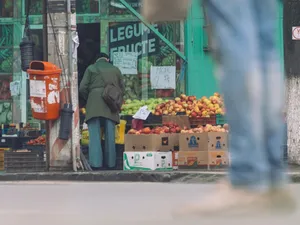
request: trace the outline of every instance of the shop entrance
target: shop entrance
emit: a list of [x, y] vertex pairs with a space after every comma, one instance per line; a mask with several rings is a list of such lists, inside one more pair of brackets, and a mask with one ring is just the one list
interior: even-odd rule
[[87, 24], [77, 24], [77, 28], [80, 44], [78, 48], [78, 83], [79, 85], [83, 77], [84, 73], [88, 66], [94, 63], [95, 61], [96, 54], [100, 52], [100, 23], [91, 23]]

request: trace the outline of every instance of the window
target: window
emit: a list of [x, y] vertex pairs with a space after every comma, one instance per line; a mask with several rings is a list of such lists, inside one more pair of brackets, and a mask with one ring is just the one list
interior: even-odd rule
[[[130, 13], [122, 3], [121, 4], [119, 0], [110, 0], [109, 9], [109, 15], [126, 15], [130, 14]], [[139, 12], [140, 10], [139, 11], [141, 4], [141, 0], [126, 0], [127, 3], [133, 8]]]
[[[125, 69], [123, 72], [126, 88], [125, 99], [138, 99], [157, 98], [155, 97], [164, 98], [173, 97], [177, 95], [181, 92], [182, 84], [181, 76], [182, 68], [182, 61], [170, 47], [168, 46], [156, 35], [140, 21], [128, 21], [126, 22], [110, 22], [108, 30], [108, 47], [111, 59], [115, 64], [114, 57], [115, 53], [124, 52], [136, 53], [137, 57], [137, 70], [135, 74], [131, 73], [127, 74]], [[182, 49], [181, 40], [180, 23], [162, 23], [154, 26], [159, 32], [179, 49]], [[162, 67], [172, 67], [172, 70], [175, 70], [175, 74], [166, 86], [170, 85], [171, 88], [159, 88], [160, 84], [156, 87], [151, 81], [151, 74], [150, 72], [151, 66]]]
[[32, 15], [42, 15], [43, 7], [43, 0], [25, 0], [25, 5], [24, 10], [25, 14], [27, 14], [28, 6], [28, 4], [30, 4], [29, 7], [29, 14]]
[[12, 73], [13, 67], [13, 37], [13, 25], [0, 25], [0, 74], [2, 73], [7, 74]]
[[10, 92], [10, 82], [12, 81], [13, 63], [13, 42], [14, 38], [13, 31], [13, 25], [0, 25], [0, 124], [6, 124], [12, 122], [12, 104]]
[[76, 3], [76, 13], [81, 14], [99, 14], [99, 0], [77, 0]]
[[[179, 56], [160, 38], [140, 21], [118, 0], [101, 0], [101, 15], [108, 15], [108, 24], [106, 21], [101, 28], [101, 51], [109, 53], [112, 61], [116, 65], [113, 58], [116, 53], [123, 52], [128, 52], [137, 54], [137, 67], [134, 75], [132, 70], [128, 75], [126, 70], [122, 70], [126, 88], [125, 99], [132, 99], [163, 98], [173, 97], [183, 92], [185, 88], [183, 62]], [[154, 28], [161, 34], [180, 51], [184, 52], [183, 27], [182, 23], [179, 20], [178, 22], [154, 24]], [[171, 67], [173, 72], [175, 67], [175, 79], [172, 74], [172, 88], [168, 89], [160, 89], [154, 85], [153, 78], [151, 84], [151, 74], [150, 72], [151, 66], [162, 67]], [[131, 7], [139, 13], [142, 0], [125, 0]]]
[[10, 18], [14, 16], [13, 13], [14, 9], [13, 5], [14, 7], [14, 0], [0, 0], [0, 17], [6, 18]]

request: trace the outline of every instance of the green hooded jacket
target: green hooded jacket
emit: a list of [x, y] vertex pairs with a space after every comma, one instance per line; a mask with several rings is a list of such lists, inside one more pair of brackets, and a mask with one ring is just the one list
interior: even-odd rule
[[89, 66], [86, 70], [83, 78], [80, 84], [79, 91], [79, 98], [85, 103], [81, 105], [86, 104], [86, 121], [96, 117], [101, 117], [109, 119], [117, 123], [121, 122], [118, 113], [112, 113], [110, 109], [104, 101], [102, 97], [103, 92], [105, 87], [109, 84], [113, 84], [121, 89], [124, 94], [125, 90], [122, 74], [120, 70], [104, 59], [98, 59], [95, 63]]

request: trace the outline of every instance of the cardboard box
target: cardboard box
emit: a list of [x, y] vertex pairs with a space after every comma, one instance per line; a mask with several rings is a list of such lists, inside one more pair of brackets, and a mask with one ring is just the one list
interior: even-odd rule
[[225, 168], [229, 166], [229, 156], [228, 151], [208, 151], [208, 163], [209, 169], [218, 169]]
[[183, 169], [202, 168], [200, 167], [207, 168], [208, 156], [207, 152], [197, 151], [179, 151], [178, 158], [178, 165], [181, 170], [181, 168]]
[[205, 139], [204, 138], [203, 134], [198, 133], [192, 134], [185, 134], [181, 133], [179, 136], [179, 150], [182, 151], [198, 151], [202, 150], [201, 147], [205, 143], [203, 139]]
[[225, 168], [229, 166], [229, 161], [228, 152], [226, 151], [180, 151], [178, 157], [178, 165], [180, 169], [185, 169], [200, 168], [207, 169], [205, 168], [214, 169], [218, 169]]
[[174, 170], [178, 170], [178, 158], [179, 152], [177, 151], [173, 151], [172, 154], [172, 160], [173, 168]]
[[123, 167], [125, 171], [156, 171], [171, 170], [173, 169], [172, 160], [172, 152], [124, 152], [123, 157], [124, 162]]
[[205, 133], [184, 134], [180, 134], [179, 141], [179, 147], [180, 151], [227, 151], [228, 149], [228, 133], [218, 132], [209, 132]]
[[148, 152], [154, 151], [158, 151], [159, 146], [158, 146], [155, 138], [154, 135], [140, 135], [126, 134], [125, 137], [125, 151], [150, 151]]
[[129, 134], [125, 135], [125, 150], [126, 152], [135, 151], [145, 151], [149, 152], [156, 151], [172, 151], [179, 146], [179, 134], [163, 134], [157, 135], [159, 134], [139, 135], [134, 135]]
[[175, 149], [179, 150], [179, 135], [181, 134], [159, 134], [161, 135], [156, 135], [157, 141], [160, 142], [160, 151], [174, 151]]
[[204, 133], [204, 142], [207, 142], [208, 144], [201, 146], [201, 149], [205, 151], [228, 151], [228, 133], [220, 132], [207, 132], [209, 133]]

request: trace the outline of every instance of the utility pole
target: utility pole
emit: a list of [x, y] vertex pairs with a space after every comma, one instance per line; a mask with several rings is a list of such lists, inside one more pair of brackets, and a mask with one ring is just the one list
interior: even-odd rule
[[58, 138], [61, 119], [47, 122], [47, 148], [49, 155], [49, 171], [64, 170], [72, 170], [77, 171], [78, 165], [80, 165], [80, 144], [79, 121], [78, 87], [77, 62], [77, 54], [78, 40], [76, 28], [75, 0], [44, 0], [44, 37], [46, 53], [43, 58], [63, 69], [60, 81], [61, 85], [60, 100], [62, 106], [66, 103], [71, 104], [73, 107], [72, 131], [68, 140], [62, 140]]

